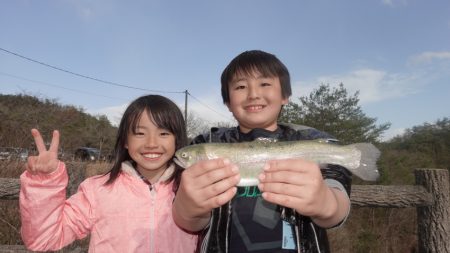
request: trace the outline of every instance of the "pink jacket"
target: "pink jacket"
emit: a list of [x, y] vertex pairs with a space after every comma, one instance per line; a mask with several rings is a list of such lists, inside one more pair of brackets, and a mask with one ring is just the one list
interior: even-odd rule
[[[23, 240], [28, 249], [38, 251], [57, 250], [69, 244], [90, 234], [90, 241], [89, 252], [171, 252], [194, 252], [198, 236], [184, 232], [173, 221], [171, 210], [174, 194], [172, 190], [172, 183], [168, 184], [157, 183], [151, 192], [128, 161], [122, 164], [122, 172], [113, 184], [107, 186], [103, 185], [110, 176], [93, 176], [81, 183], [77, 193], [66, 200], [66, 189], [68, 178], [64, 163], [60, 162], [57, 170], [50, 174], [38, 174], [34, 175], [26, 171], [21, 175], [20, 208], [22, 226], [21, 231]], [[170, 176], [174, 167], [170, 167], [163, 176], [163, 180]]]

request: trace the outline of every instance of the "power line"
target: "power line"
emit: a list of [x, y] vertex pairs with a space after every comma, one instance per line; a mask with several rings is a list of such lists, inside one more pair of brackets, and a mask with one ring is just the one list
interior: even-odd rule
[[189, 96], [193, 98], [199, 103], [204, 106], [213, 111], [219, 115], [225, 118], [230, 119], [228, 116], [226, 116], [215, 110], [209, 106], [205, 104], [191, 94], [187, 91], [186, 91]]
[[107, 96], [99, 94], [83, 91], [58, 85], [40, 81], [33, 80], [26, 78], [7, 73], [0, 71], [0, 75], [8, 76], [16, 79], [30, 82], [57, 88], [74, 92], [96, 96], [101, 97], [109, 98], [115, 100], [119, 99], [122, 100], [130, 100], [128, 99], [115, 97]]
[[[212, 111], [225, 118], [231, 119], [229, 117], [222, 114], [206, 104], [202, 102], [187, 91], [188, 90], [182, 91], [163, 91], [146, 89], [127, 85], [120, 84], [115, 82], [106, 81], [98, 78], [91, 77], [86, 75], [80, 74], [58, 67], [39, 61], [5, 49], [0, 47], [0, 50], [13, 55], [32, 62], [54, 69], [60, 71], [80, 77], [87, 79], [114, 86], [132, 89], [144, 91], [148, 92], [163, 93], [184, 93], [190, 96], [194, 99], [199, 103]], [[7, 75], [12, 77], [29, 81], [57, 87], [78, 92], [80, 91], [59, 86], [41, 82], [34, 81], [4, 73], [2, 74]], [[90, 93], [94, 96], [95, 94]]]
[[32, 62], [40, 64], [44, 66], [48, 67], [67, 73], [80, 77], [92, 80], [106, 84], [112, 85], [115, 86], [127, 88], [144, 91], [150, 92], [161, 93], [184, 93], [184, 91], [166, 91], [152, 90], [126, 85], [121, 84], [100, 79], [80, 74], [64, 69], [55, 66], [36, 60], [30, 58], [10, 51], [2, 48], [0, 48], [0, 50], [4, 51], [5, 52], [16, 56], [27, 60]]

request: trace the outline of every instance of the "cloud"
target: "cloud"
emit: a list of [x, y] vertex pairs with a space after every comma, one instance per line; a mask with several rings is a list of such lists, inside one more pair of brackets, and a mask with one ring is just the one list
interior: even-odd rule
[[85, 20], [89, 20], [93, 16], [93, 12], [91, 8], [84, 8], [80, 10], [79, 9], [80, 14], [83, 18]]
[[350, 95], [351, 95], [358, 91], [361, 104], [376, 102], [387, 99], [390, 99], [404, 96], [416, 93], [420, 91], [419, 79], [421, 78], [420, 72], [412, 74], [388, 73], [385, 71], [366, 68], [342, 74], [319, 77], [312, 81], [306, 81], [295, 82], [293, 86], [294, 97], [309, 95], [313, 90], [318, 88], [322, 84], [328, 84], [332, 87], [337, 87], [342, 82]]
[[398, 5], [402, 5], [404, 6], [408, 4], [407, 0], [381, 0], [382, 4], [388, 6], [393, 7]]
[[406, 130], [406, 128], [397, 128], [393, 129], [388, 129], [382, 136], [381, 141], [385, 142], [388, 141], [397, 136], [404, 134]]
[[95, 21], [104, 21], [111, 17], [116, 16], [118, 12], [121, 13], [121, 8], [115, 1], [101, 0], [94, 0], [96, 1], [88, 0], [65, 0], [65, 2], [70, 9], [75, 13], [79, 19], [87, 24], [91, 24]]
[[[188, 113], [193, 113], [195, 117], [198, 117], [204, 120], [205, 124], [210, 126], [215, 125], [219, 122], [233, 122], [234, 120], [232, 114], [228, 111], [227, 107], [223, 104], [220, 96], [216, 94], [212, 95], [204, 95], [204, 97], [194, 98], [190, 96], [188, 98]], [[118, 127], [123, 114], [127, 107], [128, 107], [129, 103], [120, 105], [102, 108], [94, 110], [89, 110], [88, 113], [94, 115], [106, 115], [111, 124]], [[185, 101], [179, 101], [173, 100], [180, 108], [184, 114]]]
[[433, 52], [427, 51], [429, 52], [424, 52], [420, 54], [412, 56], [408, 61], [409, 66], [410, 65], [414, 65], [427, 64], [440, 60], [450, 60], [450, 51]]
[[394, 4], [393, 5], [393, 0], [382, 0], [382, 2], [384, 5], [393, 6]]
[[89, 110], [88, 113], [94, 115], [106, 115], [111, 124], [118, 127], [119, 124], [123, 114], [126, 109], [128, 105], [128, 104], [129, 103], [116, 106], [102, 108], [95, 110]]

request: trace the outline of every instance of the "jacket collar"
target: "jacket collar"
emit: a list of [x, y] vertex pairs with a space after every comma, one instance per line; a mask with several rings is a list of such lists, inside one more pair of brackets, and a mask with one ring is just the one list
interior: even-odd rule
[[[122, 162], [122, 164], [121, 168], [122, 172], [134, 178], [142, 179], [141, 178], [139, 174], [136, 169], [137, 168], [134, 168], [131, 162], [132, 161], [124, 161], [126, 162]], [[156, 184], [158, 184], [161, 182], [163, 182], [170, 178], [170, 177], [173, 173], [175, 169], [175, 165], [172, 163], [165, 171]]]

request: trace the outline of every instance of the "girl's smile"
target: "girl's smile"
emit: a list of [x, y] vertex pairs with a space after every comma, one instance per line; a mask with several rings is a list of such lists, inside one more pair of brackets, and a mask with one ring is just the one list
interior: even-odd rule
[[155, 160], [161, 157], [162, 153], [143, 153], [142, 155], [146, 158], [153, 160]]

